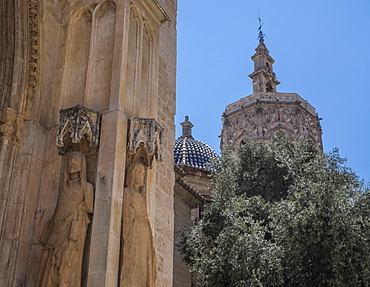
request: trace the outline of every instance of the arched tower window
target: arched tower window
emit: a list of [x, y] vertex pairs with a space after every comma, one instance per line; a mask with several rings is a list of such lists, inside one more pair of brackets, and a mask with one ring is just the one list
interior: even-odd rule
[[271, 72], [271, 68], [269, 64], [270, 63], [266, 63], [267, 72]]
[[270, 82], [269, 81], [266, 85], [266, 92], [273, 92], [273, 90], [272, 86]]

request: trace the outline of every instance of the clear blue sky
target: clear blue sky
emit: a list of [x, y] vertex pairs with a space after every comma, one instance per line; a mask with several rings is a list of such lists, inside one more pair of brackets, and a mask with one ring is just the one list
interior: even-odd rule
[[252, 93], [251, 80], [248, 76], [253, 70], [252, 56], [257, 45], [258, 12], [264, 24], [265, 43], [275, 61], [274, 68], [277, 78], [281, 83], [277, 88], [279, 92], [292, 92], [297, 93], [315, 107], [322, 120], [324, 151], [331, 151], [335, 146], [339, 148], [340, 155], [348, 159], [348, 165], [362, 178], [370, 180], [370, 4], [370, 0], [259, 0], [255, 1], [241, 0], [228, 1], [222, 0], [178, 0], [178, 55], [176, 136], [181, 136], [181, 123], [187, 114], [194, 125], [193, 132], [195, 139], [203, 141], [219, 152], [219, 136], [222, 128], [221, 115], [227, 105]]

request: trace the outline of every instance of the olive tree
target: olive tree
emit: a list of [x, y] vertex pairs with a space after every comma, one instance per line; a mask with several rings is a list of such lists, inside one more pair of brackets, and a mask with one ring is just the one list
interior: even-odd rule
[[327, 154], [323, 153], [308, 141], [297, 138], [293, 140], [281, 137], [268, 142], [256, 141], [245, 139], [236, 156], [232, 156], [230, 152], [225, 152], [216, 165], [212, 187], [213, 202], [206, 207], [202, 219], [194, 222], [190, 234], [183, 240], [182, 249], [185, 260], [190, 264], [195, 286], [368, 286], [370, 281], [370, 195], [367, 188], [357, 177], [339, 156], [337, 150]]

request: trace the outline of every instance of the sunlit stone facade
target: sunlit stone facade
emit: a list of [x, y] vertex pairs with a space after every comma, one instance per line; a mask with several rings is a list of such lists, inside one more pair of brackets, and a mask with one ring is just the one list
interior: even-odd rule
[[[74, 286], [123, 286], [124, 282], [140, 282], [146, 286], [171, 286], [173, 277], [174, 195], [173, 145], [174, 133], [176, 62], [176, 22], [177, 0], [83, 0], [79, 1], [25, 0], [21, 1], [5, 1], [0, 7], [2, 42], [0, 46], [0, 165], [0, 281], [2, 286], [58, 286], [62, 284]], [[151, 263], [139, 263], [146, 272], [128, 274], [125, 269], [130, 258], [142, 258], [149, 253]], [[138, 234], [136, 230], [142, 230], [142, 238], [132, 239], [131, 233]], [[143, 242], [143, 249], [137, 249], [138, 242]], [[62, 221], [67, 225], [62, 230], [59, 225]], [[82, 239], [84, 244], [75, 244]], [[50, 263], [47, 258], [56, 258]]]

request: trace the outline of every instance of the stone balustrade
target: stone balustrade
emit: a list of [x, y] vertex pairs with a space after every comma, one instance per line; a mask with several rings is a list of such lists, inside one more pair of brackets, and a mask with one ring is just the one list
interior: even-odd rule
[[228, 115], [253, 104], [259, 101], [262, 102], [282, 102], [289, 103], [298, 102], [304, 108], [313, 115], [317, 116], [317, 113], [314, 107], [312, 106], [305, 100], [295, 93], [259, 93], [257, 94], [253, 94], [242, 99], [227, 106], [225, 110], [225, 115]]

